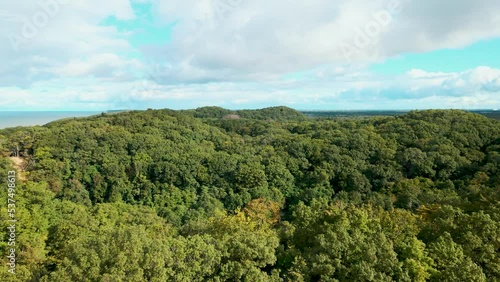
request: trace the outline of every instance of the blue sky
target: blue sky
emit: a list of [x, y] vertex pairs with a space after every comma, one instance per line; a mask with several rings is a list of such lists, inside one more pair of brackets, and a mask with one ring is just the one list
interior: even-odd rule
[[4, 41], [0, 46], [0, 58], [4, 64], [0, 68], [0, 110], [59, 110], [82, 111], [93, 110], [163, 108], [180, 109], [214, 105], [233, 109], [254, 108], [283, 105], [302, 110], [402, 109], [452, 108], [471, 109], [500, 109], [500, 2], [493, 0], [466, 1], [396, 0], [367, 1], [363, 0], [314, 0], [306, 2], [247, 0], [118, 0], [114, 1], [80, 0], [45, 0], [39, 2], [2, 4], [0, 22]]
[[468, 70], [480, 66], [488, 66], [494, 68], [500, 69], [500, 38], [480, 40], [461, 48], [444, 48], [428, 52], [418, 53], [412, 53], [402, 54], [396, 57], [388, 59], [381, 63], [371, 65], [369, 70], [375, 73], [388, 74], [392, 75], [406, 72], [412, 69], [422, 69], [431, 72], [459, 72]]

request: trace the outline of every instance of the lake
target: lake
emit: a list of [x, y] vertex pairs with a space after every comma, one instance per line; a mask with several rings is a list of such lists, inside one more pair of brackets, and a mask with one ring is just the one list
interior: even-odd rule
[[56, 120], [73, 117], [85, 117], [98, 114], [102, 112], [92, 111], [26, 111], [7, 111], [1, 112], [0, 110], [0, 129], [11, 127], [22, 126], [28, 126], [43, 125]]

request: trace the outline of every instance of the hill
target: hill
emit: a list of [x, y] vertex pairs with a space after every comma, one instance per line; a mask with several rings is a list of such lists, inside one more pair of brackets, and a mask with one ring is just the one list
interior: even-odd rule
[[[500, 122], [469, 112], [453, 110], [415, 111], [393, 117], [310, 119], [292, 109], [280, 107], [257, 110], [230, 111], [220, 108], [209, 107], [188, 111], [156, 110], [123, 112], [53, 122], [44, 126], [11, 128], [0, 132], [0, 175], [14, 168], [8, 157], [16, 155], [25, 161], [25, 171], [16, 184], [16, 209], [19, 223], [17, 245], [19, 260], [17, 280], [62, 281], [87, 279], [91, 281], [326, 281], [330, 280], [423, 281], [494, 281], [500, 279], [499, 257], [500, 215]], [[0, 281], [10, 281], [6, 275], [8, 242], [1, 245]], [[10, 192], [2, 188], [0, 201], [6, 203]], [[4, 220], [8, 213], [5, 205], [0, 207]], [[229, 114], [238, 115], [240, 119], [223, 119]], [[7, 177], [1, 177], [0, 185], [7, 187]], [[3, 238], [9, 238], [9, 231], [4, 227]]]
[[308, 119], [305, 115], [298, 111], [287, 107], [273, 107], [255, 110], [235, 110], [233, 111], [218, 107], [203, 107], [193, 110], [181, 111], [197, 118], [201, 118], [208, 119], [206, 118], [219, 119], [224, 118], [225, 116], [233, 114], [245, 119], [259, 120], [278, 121], [302, 121]]

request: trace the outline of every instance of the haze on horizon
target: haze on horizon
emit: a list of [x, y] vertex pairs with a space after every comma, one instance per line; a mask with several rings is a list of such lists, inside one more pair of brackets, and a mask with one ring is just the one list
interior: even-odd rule
[[469, 109], [500, 109], [500, 2], [494, 0], [464, 1], [378, 0], [374, 1], [348, 0], [331, 1], [323, 0], [302, 1], [194, 0], [175, 1], [153, 0], [118, 0], [114, 1], [78, 0], [41, 0], [39, 1], [2, 3], [0, 58], [4, 64], [0, 68], [0, 111], [95, 111], [156, 108], [186, 109], [207, 106], [218, 106], [231, 109], [260, 108], [282, 105], [301, 110], [370, 110], [448, 108]]

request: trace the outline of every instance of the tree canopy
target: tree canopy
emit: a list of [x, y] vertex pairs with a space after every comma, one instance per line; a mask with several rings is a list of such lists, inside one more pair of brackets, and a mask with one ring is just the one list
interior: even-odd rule
[[[286, 107], [232, 111], [215, 106], [186, 111], [160, 110], [134, 111], [52, 122], [44, 126], [12, 128], [0, 131], [0, 202], [7, 203], [7, 171], [16, 169], [9, 158], [20, 157], [24, 162], [22, 174], [26, 179], [17, 179], [16, 200], [18, 264], [15, 277], [7, 272], [8, 251], [7, 204], [0, 205], [0, 216], [5, 225], [2, 229], [0, 281], [465, 281], [499, 281], [500, 274], [500, 121], [458, 110], [417, 111], [391, 117], [313, 119]], [[234, 114], [240, 118], [223, 118]]]

